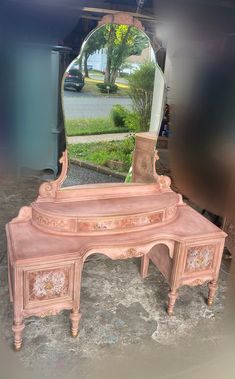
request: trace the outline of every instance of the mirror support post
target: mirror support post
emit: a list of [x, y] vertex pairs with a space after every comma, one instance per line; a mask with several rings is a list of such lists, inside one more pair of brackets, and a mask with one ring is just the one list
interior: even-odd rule
[[166, 94], [166, 89], [164, 75], [162, 71], [158, 65], [156, 67], [155, 73], [154, 86], [153, 99], [151, 117], [150, 127], [149, 131], [156, 134], [158, 136], [160, 129], [163, 116], [165, 102]]

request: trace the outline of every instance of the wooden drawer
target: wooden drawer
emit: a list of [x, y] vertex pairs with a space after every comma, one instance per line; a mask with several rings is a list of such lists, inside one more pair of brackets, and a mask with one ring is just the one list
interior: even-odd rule
[[24, 270], [23, 274], [24, 290], [24, 309], [28, 309], [38, 307], [51, 305], [66, 301], [73, 301], [74, 275], [74, 264], [66, 264], [62, 266], [54, 266], [46, 268], [44, 267], [37, 267], [30, 269]]
[[221, 248], [221, 240], [208, 240], [203, 242], [194, 242], [186, 244], [185, 249], [184, 258], [182, 264], [182, 272], [180, 280], [180, 285], [199, 285], [203, 283], [211, 281], [215, 275], [216, 272], [220, 266], [220, 262], [221, 256], [220, 252]]

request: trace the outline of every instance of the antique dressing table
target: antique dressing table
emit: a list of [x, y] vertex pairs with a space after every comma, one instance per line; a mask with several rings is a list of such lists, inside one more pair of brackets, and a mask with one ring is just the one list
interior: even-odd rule
[[8, 256], [10, 298], [14, 305], [14, 319], [13, 323], [14, 345], [16, 350], [21, 349], [24, 326], [24, 319], [31, 316], [41, 317], [55, 315], [63, 309], [71, 310], [70, 318], [72, 336], [76, 337], [78, 333], [80, 314], [80, 300], [81, 278], [84, 262], [89, 255], [100, 252], [113, 259], [141, 258], [141, 274], [143, 278], [147, 276], [149, 260], [160, 270], [168, 282], [170, 287], [168, 306], [168, 315], [172, 314], [179, 287], [185, 285], [200, 285], [207, 282], [209, 287], [208, 305], [211, 305], [215, 294], [226, 234], [182, 201], [182, 197], [171, 190], [169, 177], [158, 176], [154, 169], [157, 157], [156, 147], [156, 136], [149, 133], [138, 133], [136, 137], [136, 143], [133, 158], [133, 182], [128, 184], [116, 184], [82, 185], [70, 187], [62, 187], [68, 168], [68, 160], [66, 151], [61, 159], [62, 167], [61, 175], [58, 179], [41, 185], [38, 198], [28, 206], [21, 208], [18, 216], [7, 224]]

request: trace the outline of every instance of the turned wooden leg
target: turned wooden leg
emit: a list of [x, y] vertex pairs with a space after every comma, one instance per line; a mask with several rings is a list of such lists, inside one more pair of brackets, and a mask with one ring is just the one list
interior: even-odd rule
[[16, 351], [19, 351], [21, 348], [22, 347], [23, 331], [25, 327], [25, 325], [22, 320], [21, 322], [14, 322], [13, 327], [12, 325], [12, 330], [14, 334], [14, 347]]
[[75, 267], [75, 280], [74, 299], [73, 308], [70, 314], [71, 328], [71, 333], [72, 337], [77, 337], [79, 330], [79, 323], [81, 316], [79, 312], [80, 306], [80, 300], [81, 280], [83, 266], [83, 262], [82, 259], [81, 259], [76, 262]]
[[216, 281], [213, 281], [208, 284], [209, 289], [208, 302], [208, 306], [210, 306], [214, 303], [213, 302], [215, 295], [216, 292], [218, 287]]
[[72, 311], [70, 315], [71, 325], [71, 333], [72, 337], [77, 337], [79, 330], [79, 323], [81, 316], [81, 314], [77, 311]]
[[149, 260], [148, 256], [147, 255], [143, 255], [145, 256], [142, 256], [141, 261], [141, 265], [140, 274], [143, 279], [147, 277], [148, 276]]
[[168, 307], [167, 312], [170, 317], [173, 313], [175, 303], [178, 296], [177, 291], [178, 290], [171, 290], [168, 295], [169, 299], [168, 303]]

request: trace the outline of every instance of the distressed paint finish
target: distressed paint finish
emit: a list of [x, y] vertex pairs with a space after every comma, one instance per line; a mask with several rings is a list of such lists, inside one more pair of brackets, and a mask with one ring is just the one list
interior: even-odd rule
[[[80, 311], [80, 294], [83, 265], [89, 255], [99, 252], [113, 259], [141, 258], [141, 277], [147, 277], [149, 261], [153, 262], [164, 275], [170, 286], [168, 306], [168, 314], [172, 314], [178, 294], [178, 288], [183, 285], [199, 285], [205, 282], [209, 283], [208, 305], [211, 305], [215, 295], [223, 249], [226, 234], [183, 202], [181, 196], [173, 192], [170, 187], [170, 179], [164, 176], [158, 176], [155, 170], [156, 146], [156, 136], [149, 133], [140, 133], [136, 138], [136, 148], [134, 153], [133, 176], [138, 182], [129, 184], [80, 186], [61, 188], [68, 166], [67, 153], [63, 155], [61, 162], [63, 166], [61, 176], [55, 181], [41, 185], [38, 199], [28, 207], [24, 207], [20, 210], [19, 215], [6, 226], [7, 235], [10, 295], [13, 301], [14, 313], [13, 328], [15, 349], [21, 349], [25, 318], [32, 316], [42, 317], [55, 315], [65, 309], [70, 310], [71, 334], [76, 338], [79, 329]], [[138, 168], [143, 163], [147, 168], [143, 176]], [[82, 226], [86, 231], [79, 232], [79, 221], [89, 223]], [[147, 151], [149, 155], [146, 161], [142, 158]], [[147, 183], [143, 183], [143, 178], [147, 178]]]

